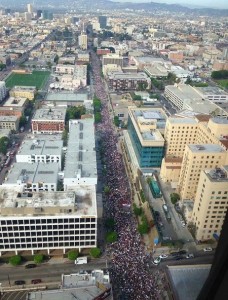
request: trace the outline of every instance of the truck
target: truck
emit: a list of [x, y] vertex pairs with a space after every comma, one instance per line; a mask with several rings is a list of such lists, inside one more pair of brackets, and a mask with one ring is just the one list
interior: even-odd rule
[[75, 264], [79, 265], [80, 264], [87, 264], [88, 262], [88, 260], [86, 256], [84, 257], [80, 257], [75, 260]]

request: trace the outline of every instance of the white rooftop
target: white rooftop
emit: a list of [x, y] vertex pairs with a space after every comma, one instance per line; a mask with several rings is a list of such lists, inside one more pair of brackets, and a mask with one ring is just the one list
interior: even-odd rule
[[36, 110], [35, 114], [32, 120], [34, 121], [38, 120], [49, 121], [47, 120], [60, 121], [65, 121], [66, 109], [66, 108], [43, 108]]
[[42, 137], [38, 139], [26, 139], [23, 141], [17, 154], [20, 155], [61, 155], [62, 152], [63, 142], [62, 140], [58, 140], [54, 139], [54, 135], [53, 137], [49, 135], [49, 139], [47, 140], [42, 139]]

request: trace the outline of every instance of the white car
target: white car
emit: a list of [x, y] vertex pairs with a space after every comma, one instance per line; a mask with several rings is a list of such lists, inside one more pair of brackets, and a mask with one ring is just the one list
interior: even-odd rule
[[202, 250], [205, 252], [210, 252], [214, 250], [211, 248], [211, 247], [207, 247]]
[[159, 259], [164, 259], [168, 258], [168, 255], [167, 254], [163, 254], [159, 256], [161, 258]]
[[156, 265], [157, 265], [161, 262], [161, 258], [159, 257], [158, 257], [154, 259], [153, 263]]
[[194, 254], [190, 253], [191, 254], [187, 254], [186, 257], [187, 259], [194, 258]]

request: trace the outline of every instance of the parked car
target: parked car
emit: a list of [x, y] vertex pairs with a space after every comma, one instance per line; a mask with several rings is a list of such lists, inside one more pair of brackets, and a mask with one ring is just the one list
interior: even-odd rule
[[181, 250], [177, 253], [181, 255], [187, 254], [187, 251], [185, 250]]
[[181, 260], [185, 258], [181, 256], [177, 256], [176, 258], [175, 256], [175, 260]]
[[173, 252], [169, 254], [172, 256], [178, 256], [179, 254], [179, 252]]
[[167, 254], [163, 254], [159, 256], [161, 259], [165, 259], [169, 257], [168, 256]]
[[35, 268], [36, 266], [36, 264], [27, 264], [25, 267], [26, 269]]
[[24, 285], [25, 283], [25, 281], [23, 280], [18, 280], [13, 283], [16, 285]]
[[161, 262], [161, 258], [159, 257], [158, 257], [154, 259], [153, 263], [156, 265], [157, 265]]
[[42, 282], [42, 280], [40, 279], [35, 279], [31, 280], [31, 283], [34, 284], [38, 284]]
[[186, 257], [187, 259], [194, 258], [194, 254], [190, 253], [191, 254], [187, 254]]
[[210, 252], [214, 250], [211, 248], [211, 247], [207, 247], [202, 250], [205, 252]]

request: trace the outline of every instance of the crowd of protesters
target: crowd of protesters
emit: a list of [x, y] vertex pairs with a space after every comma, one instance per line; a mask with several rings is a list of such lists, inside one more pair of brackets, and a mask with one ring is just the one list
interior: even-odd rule
[[128, 179], [124, 168], [123, 159], [117, 148], [118, 142], [117, 134], [113, 124], [113, 117], [110, 116], [110, 109], [107, 92], [106, 92], [103, 80], [100, 74], [101, 71], [99, 58], [91, 51], [91, 57], [94, 91], [97, 97], [101, 100], [102, 106], [101, 114], [102, 116], [102, 121], [96, 125], [96, 130], [101, 139], [102, 151], [102, 159], [105, 166], [105, 174], [104, 178], [106, 186], [110, 189], [104, 196], [105, 201], [104, 206], [106, 214], [109, 218], [113, 218], [115, 222], [115, 229], [118, 235], [118, 240], [111, 245], [112, 258], [111, 261], [110, 273], [113, 285], [118, 287], [123, 299], [135, 300], [160, 299], [160, 292], [158, 286], [158, 281], [155, 273], [155, 269], [150, 270], [149, 265], [150, 255], [146, 252], [137, 229], [137, 223], [135, 218], [129, 209], [132, 201]]

